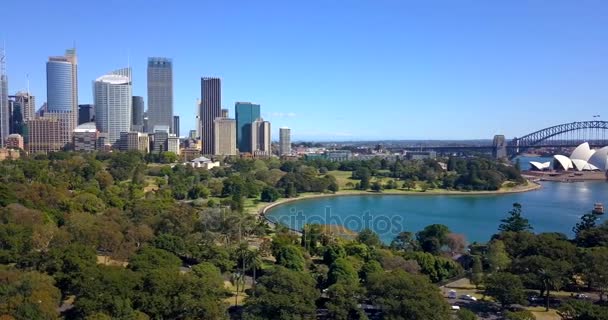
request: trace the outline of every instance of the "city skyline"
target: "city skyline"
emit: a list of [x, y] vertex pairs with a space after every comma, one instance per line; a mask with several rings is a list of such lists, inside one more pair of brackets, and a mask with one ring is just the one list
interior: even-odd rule
[[[540, 4], [500, 4], [477, 1], [470, 8], [443, 1], [433, 4], [355, 2], [349, 6], [315, 1], [300, 4], [268, 3], [255, 5], [244, 2], [189, 4], [187, 10], [171, 5], [155, 8], [139, 0], [126, 4], [114, 2], [101, 4], [67, 1], [74, 10], [67, 11], [42, 1], [33, 1], [39, 8], [31, 18], [38, 21], [69, 21], [79, 25], [78, 30], [61, 23], [42, 29], [27, 24], [0, 35], [6, 41], [9, 94], [22, 91], [30, 80], [30, 93], [37, 97], [38, 109], [46, 96], [44, 64], [48, 57], [76, 43], [79, 54], [79, 104], [92, 103], [91, 82], [101, 73], [129, 63], [134, 70], [133, 95], [146, 96], [146, 57], [165, 56], [174, 60], [175, 114], [182, 116], [182, 136], [195, 127], [198, 78], [205, 76], [220, 77], [223, 82], [223, 108], [229, 108], [235, 101], [252, 100], [266, 107], [262, 117], [276, 125], [293, 127], [293, 140], [458, 139], [490, 139], [495, 134], [504, 134], [509, 138], [528, 133], [538, 128], [578, 120], [585, 120], [600, 112], [608, 101], [606, 92], [608, 64], [605, 59], [608, 49], [603, 39], [608, 36], [601, 14], [608, 5], [603, 3], [575, 4], [557, 0], [551, 7]], [[171, 25], [155, 26], [143, 33], [137, 27], [143, 18], [131, 19], [141, 6], [146, 6], [146, 20], [178, 12], [183, 18]], [[184, 40], [206, 30], [185, 25], [200, 11], [210, 12], [212, 32], [205, 32], [205, 45]], [[104, 23], [127, 21], [125, 26], [101, 38], [92, 36], [102, 19]], [[240, 17], [247, 15], [261, 22], [245, 30], [229, 24], [229, 15]], [[365, 111], [370, 108], [383, 110], [374, 114], [375, 121], [383, 126], [368, 126]], [[520, 117], [535, 110], [553, 110], [541, 117]], [[6, 1], [6, 11], [19, 10], [22, 2]], [[231, 49], [234, 43], [249, 48], [245, 56]], [[122, 10], [115, 15], [98, 15], [93, 13], [114, 11], [119, 4]], [[17, 25], [16, 16], [7, 16], [6, 24]], [[284, 14], [275, 16], [267, 9], [272, 6]], [[461, 125], [471, 120], [477, 122], [476, 126]], [[71, 12], [81, 12], [73, 18]], [[112, 37], [120, 31], [122, 37]]]

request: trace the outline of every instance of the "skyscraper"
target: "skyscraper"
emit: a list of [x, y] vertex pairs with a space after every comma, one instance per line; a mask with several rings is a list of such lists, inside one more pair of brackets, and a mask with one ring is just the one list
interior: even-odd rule
[[159, 57], [148, 58], [147, 77], [148, 108], [147, 112], [148, 118], [148, 127], [151, 133], [155, 126], [162, 125], [169, 126], [173, 133], [173, 84], [172, 63], [171, 59]]
[[180, 117], [178, 116], [173, 116], [173, 123], [172, 130], [173, 128], [173, 132], [178, 138], [180, 135]]
[[43, 116], [28, 121], [28, 151], [31, 153], [46, 153], [59, 150], [66, 144], [61, 141], [61, 121], [54, 114], [48, 113]]
[[290, 129], [286, 127], [282, 127], [281, 129], [280, 127], [279, 146], [279, 155], [287, 155], [291, 154], [291, 133]]
[[78, 125], [94, 121], [95, 112], [93, 104], [80, 104], [78, 108]]
[[0, 52], [0, 148], [4, 147], [6, 140], [9, 134], [9, 121], [10, 115], [8, 99], [8, 79], [6, 74], [5, 65], [5, 61], [4, 48]]
[[216, 155], [226, 156], [231, 155], [236, 155], [236, 122], [234, 119], [224, 118], [219, 117], [214, 120], [214, 149], [213, 154]]
[[60, 121], [60, 143], [66, 144], [70, 142], [73, 131], [77, 127], [78, 107], [78, 90], [77, 67], [77, 57], [75, 49], [68, 49], [64, 56], [58, 56], [50, 57], [46, 65], [47, 79], [47, 96], [48, 112], [56, 114]]
[[247, 102], [236, 102], [235, 107], [235, 112], [237, 131], [237, 147], [239, 150], [239, 152], [244, 152], [253, 153], [253, 147], [251, 143], [251, 139], [252, 123], [260, 117], [260, 105]]
[[200, 121], [199, 132], [202, 142], [202, 153], [209, 155], [214, 154], [214, 144], [215, 140], [214, 135], [214, 120], [221, 116], [221, 80], [218, 78], [211, 78], [203, 77], [201, 80], [201, 98], [199, 114]]
[[105, 142], [114, 145], [119, 141], [121, 132], [129, 132], [131, 127], [132, 115], [132, 93], [131, 72], [130, 68], [123, 68], [99, 77], [94, 83], [95, 114], [97, 129], [102, 133], [107, 133], [108, 138]]
[[15, 102], [21, 106], [22, 117], [25, 122], [35, 117], [35, 97], [26, 92], [19, 91], [13, 96], [9, 96], [9, 99], [13, 99]]
[[271, 123], [260, 118], [252, 122], [251, 129], [251, 136], [252, 154], [256, 156], [271, 156]]
[[132, 131], [143, 132], [144, 128], [144, 112], [145, 106], [143, 97], [139, 96], [133, 96], [132, 105]]

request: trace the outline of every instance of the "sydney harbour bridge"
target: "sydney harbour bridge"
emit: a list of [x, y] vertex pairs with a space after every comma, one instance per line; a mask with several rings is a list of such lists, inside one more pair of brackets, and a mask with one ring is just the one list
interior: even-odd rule
[[561, 124], [538, 130], [520, 137], [517, 137], [510, 140], [503, 135], [495, 135], [492, 144], [485, 145], [465, 146], [443, 146], [439, 145], [435, 146], [420, 146], [420, 149], [429, 150], [433, 150], [439, 152], [451, 152], [474, 151], [484, 152], [491, 151], [494, 157], [499, 158], [512, 158], [522, 153], [532, 151], [533, 149], [546, 148], [575, 147], [584, 142], [588, 142], [590, 146], [596, 148], [608, 146], [608, 121], [593, 120], [591, 121], [583, 121]]

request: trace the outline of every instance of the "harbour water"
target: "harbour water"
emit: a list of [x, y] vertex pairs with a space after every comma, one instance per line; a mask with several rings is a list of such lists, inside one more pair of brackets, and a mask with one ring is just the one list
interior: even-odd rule
[[[267, 214], [269, 219], [299, 230], [306, 223], [334, 224], [344, 226], [355, 231], [368, 227], [379, 233], [383, 241], [388, 243], [401, 231], [416, 232], [431, 224], [446, 224], [452, 232], [464, 234], [469, 241], [485, 242], [496, 232], [501, 220], [506, 217], [514, 202], [522, 204], [524, 216], [530, 220], [535, 232], [560, 232], [572, 237], [572, 228], [579, 220], [582, 215], [591, 211], [596, 202], [608, 204], [608, 182], [590, 181], [572, 183], [550, 182], [542, 182], [542, 188], [535, 191], [511, 194], [480, 195], [357, 195], [307, 199], [288, 203], [270, 209]], [[600, 220], [606, 219], [604, 215]]]

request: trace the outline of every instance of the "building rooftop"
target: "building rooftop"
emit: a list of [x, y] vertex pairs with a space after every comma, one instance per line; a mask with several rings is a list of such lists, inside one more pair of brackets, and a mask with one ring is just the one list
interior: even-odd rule
[[74, 132], [84, 132], [88, 133], [89, 132], [96, 132], [97, 130], [95, 122], [86, 122], [88, 123], [84, 123], [78, 126], [74, 129]]

